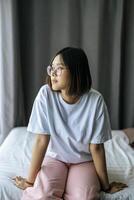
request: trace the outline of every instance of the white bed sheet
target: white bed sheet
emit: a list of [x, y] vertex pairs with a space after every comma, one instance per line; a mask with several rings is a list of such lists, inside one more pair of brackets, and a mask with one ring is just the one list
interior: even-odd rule
[[[21, 127], [17, 128], [14, 128], [4, 142], [0, 148], [0, 200], [21, 200], [22, 190], [18, 188], [13, 184], [12, 177], [19, 175], [26, 177], [28, 172], [28, 166], [30, 162], [32, 146], [34, 141], [34, 134], [31, 134], [26, 131], [26, 127]], [[112, 195], [101, 192], [101, 200], [134, 200], [134, 151], [128, 144], [128, 139], [126, 135], [121, 131], [112, 131], [113, 139], [105, 143], [106, 157], [109, 177], [110, 181], [120, 181], [126, 183], [129, 187], [121, 191]]]

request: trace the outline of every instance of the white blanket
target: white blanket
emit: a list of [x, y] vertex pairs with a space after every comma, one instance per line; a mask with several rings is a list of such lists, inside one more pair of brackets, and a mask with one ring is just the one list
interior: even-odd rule
[[[34, 134], [31, 134], [26, 131], [26, 127], [20, 127], [18, 128], [14, 128], [4, 142], [0, 148], [0, 200], [20, 200], [22, 194], [22, 190], [18, 188], [13, 184], [12, 177], [18, 175], [26, 177], [28, 172], [28, 167], [30, 163], [31, 153], [32, 147], [34, 140]], [[109, 177], [110, 181], [120, 181], [126, 183], [129, 187], [121, 191], [112, 195], [101, 192], [101, 200], [134, 200], [134, 151], [128, 144], [128, 139], [125, 134], [121, 131], [112, 131], [113, 139], [105, 143], [106, 157]]]
[[129, 141], [127, 137], [124, 133], [123, 131], [112, 131], [112, 133], [113, 139], [106, 142], [105, 145], [106, 158], [108, 171], [109, 178], [110, 182], [113, 181], [118, 181], [126, 183], [128, 186], [129, 187], [117, 193], [111, 195], [109, 194], [102, 194], [102, 199], [107, 200], [134, 200], [134, 149], [131, 148], [129, 144]]

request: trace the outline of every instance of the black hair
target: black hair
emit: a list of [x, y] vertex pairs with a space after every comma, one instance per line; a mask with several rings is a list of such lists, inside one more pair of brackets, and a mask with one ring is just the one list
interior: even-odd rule
[[[62, 58], [66, 67], [69, 69], [71, 77], [68, 92], [69, 95], [73, 95], [80, 96], [89, 91], [91, 87], [92, 83], [92, 79], [91, 77], [90, 70], [89, 66], [88, 59], [83, 49], [79, 48], [71, 47], [66, 47], [57, 52], [55, 56], [52, 60], [50, 64], [51, 65], [54, 59], [57, 55], [60, 55]], [[48, 75], [46, 80], [51, 89], [52, 89], [51, 80], [50, 75], [49, 77]]]

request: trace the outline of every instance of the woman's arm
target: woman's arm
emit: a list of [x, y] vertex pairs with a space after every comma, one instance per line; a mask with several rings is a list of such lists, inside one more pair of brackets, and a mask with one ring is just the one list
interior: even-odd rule
[[50, 136], [49, 135], [39, 134], [36, 137], [35, 142], [32, 153], [32, 157], [30, 166], [27, 180], [30, 182], [34, 183], [36, 176], [41, 167], [42, 162], [44, 158], [47, 148], [50, 138]]
[[97, 174], [99, 178], [102, 190], [109, 193], [114, 193], [119, 191], [125, 188], [126, 186], [127, 188], [127, 185], [123, 183], [117, 182], [113, 182], [109, 184], [108, 176], [107, 172], [106, 163], [105, 153], [104, 146], [103, 144], [90, 144], [89, 147], [89, 149], [92, 155], [93, 160], [96, 170]]
[[41, 168], [42, 162], [44, 158], [47, 148], [47, 147], [49, 143], [50, 137], [51, 136], [42, 134], [37, 134], [35, 140], [35, 141], [32, 152], [32, 157], [30, 166], [28, 175], [27, 179], [20, 177], [21, 176], [13, 178], [14, 181], [15, 179], [15, 185], [20, 188], [22, 189], [26, 189], [26, 188], [31, 186], [33, 185], [36, 178], [37, 174]]
[[91, 152], [94, 163], [96, 170], [97, 174], [101, 184], [102, 190], [107, 191], [105, 190], [109, 189], [109, 183], [107, 171], [106, 164], [105, 154], [104, 145], [102, 144], [90, 144], [89, 147], [90, 152]]

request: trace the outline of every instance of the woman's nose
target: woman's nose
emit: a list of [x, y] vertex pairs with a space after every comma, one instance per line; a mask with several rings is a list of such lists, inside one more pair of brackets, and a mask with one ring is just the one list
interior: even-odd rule
[[51, 76], [56, 76], [56, 71], [55, 70], [51, 72]]

